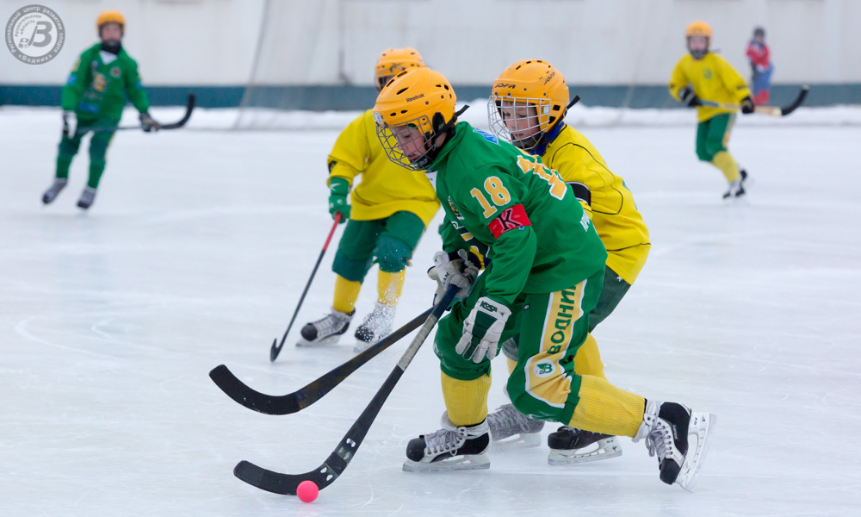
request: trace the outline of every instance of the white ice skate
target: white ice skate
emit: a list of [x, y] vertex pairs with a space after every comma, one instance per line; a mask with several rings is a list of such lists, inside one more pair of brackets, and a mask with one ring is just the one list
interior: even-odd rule
[[446, 412], [442, 417], [441, 422], [444, 429], [410, 440], [407, 447], [407, 459], [403, 465], [403, 471], [418, 472], [488, 469], [491, 464], [486, 453], [489, 447], [490, 439], [490, 431], [486, 420], [476, 425], [468, 427], [457, 427], [452, 424]]
[[355, 333], [356, 342], [354, 348], [354, 353], [359, 353], [363, 351], [373, 344], [387, 336], [392, 331], [396, 308], [386, 306], [376, 302], [373, 311], [367, 315], [364, 321], [357, 329]]
[[622, 455], [622, 448], [617, 437], [610, 435], [591, 432], [567, 426], [563, 426], [548, 436], [548, 444], [551, 450], [548, 456], [548, 464], [555, 466], [576, 464], [614, 458]]
[[77, 203], [77, 206], [85, 210], [91, 207], [94, 202], [97, 190], [87, 186], [83, 191]]
[[53, 183], [51, 187], [43, 194], [42, 200], [43, 204], [49, 204], [53, 202], [62, 190], [67, 186], [68, 180], [63, 178], [56, 178]]
[[544, 426], [544, 422], [533, 419], [517, 410], [512, 404], [506, 404], [501, 406], [487, 416], [487, 421], [491, 435], [494, 449], [502, 450], [513, 448], [530, 448], [539, 446], [542, 442], [540, 433]]
[[301, 330], [301, 335], [300, 340], [295, 345], [299, 347], [308, 347], [336, 343], [347, 330], [355, 311], [349, 314], [338, 311], [333, 308], [330, 314], [316, 321], [307, 323]]
[[677, 484], [684, 489], [692, 492], [694, 490], [708, 450], [712, 431], [716, 421], [716, 416], [708, 413], [697, 413], [680, 404], [670, 402], [664, 403], [647, 400], [643, 423], [634, 439], [635, 442], [645, 438], [650, 456], [658, 456], [661, 481], [670, 484]]

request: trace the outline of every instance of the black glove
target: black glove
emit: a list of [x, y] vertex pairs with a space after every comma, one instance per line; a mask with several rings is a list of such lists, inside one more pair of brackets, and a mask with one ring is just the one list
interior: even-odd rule
[[148, 112], [139, 114], [139, 119], [142, 126], [142, 130], [145, 132], [150, 132], [154, 130], [156, 131], [162, 127], [158, 122], [154, 120]]
[[697, 97], [692, 88], [688, 87], [683, 87], [679, 92], [679, 96], [681, 100], [686, 106], [691, 107], [695, 107], [700, 105], [700, 99]]
[[741, 110], [743, 114], [751, 114], [755, 112], [755, 106], [753, 101], [751, 97], [747, 96], [742, 100], [740, 104]]

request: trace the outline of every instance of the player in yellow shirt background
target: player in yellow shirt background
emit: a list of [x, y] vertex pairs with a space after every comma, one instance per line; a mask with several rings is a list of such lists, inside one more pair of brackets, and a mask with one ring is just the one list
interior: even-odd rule
[[688, 26], [685, 34], [689, 53], [681, 58], [674, 69], [668, 86], [670, 94], [677, 100], [698, 109], [698, 126], [696, 140], [696, 153], [700, 160], [711, 164], [722, 171], [730, 185], [723, 198], [739, 197], [745, 195], [744, 184], [748, 174], [737, 163], [729, 152], [727, 147], [735, 117], [735, 110], [701, 105], [701, 99], [706, 101], [740, 104], [742, 114], [754, 113], [754, 105], [749, 88], [741, 75], [723, 58], [709, 51], [712, 35], [712, 28], [703, 21], [695, 21]]
[[[336, 278], [332, 311], [319, 320], [308, 323], [301, 329], [301, 338], [296, 346], [309, 346], [335, 342], [347, 331], [355, 311], [355, 304], [366, 275], [375, 260], [379, 267], [377, 287], [378, 299], [373, 310], [355, 332], [357, 353], [390, 333], [405, 277], [405, 268], [427, 225], [437, 212], [439, 205], [433, 187], [422, 172], [406, 172], [388, 159], [377, 137], [372, 111], [367, 109], [341, 132], [328, 158], [329, 213], [334, 217], [337, 212], [347, 224], [339, 243], [333, 265]], [[396, 74], [407, 69], [424, 67], [423, 58], [414, 48], [387, 49], [379, 56], [375, 69], [375, 84], [378, 91]], [[353, 183], [360, 175], [360, 184]]]
[[[564, 122], [569, 104], [569, 90], [563, 76], [555, 67], [543, 60], [521, 60], [506, 68], [494, 82], [488, 106], [490, 128], [497, 136], [512, 143], [523, 151], [540, 157], [544, 164], [557, 171], [570, 186], [594, 225], [608, 253], [605, 268], [602, 290], [596, 306], [589, 314], [588, 337], [575, 356], [575, 374], [606, 377], [597, 344], [591, 334], [592, 330], [613, 311], [634, 282], [645, 263], [650, 249], [649, 232], [623, 179], [611, 171], [601, 155], [586, 137]], [[621, 449], [615, 437], [563, 426], [548, 437], [550, 464], [563, 464], [615, 457], [621, 454]], [[494, 441], [513, 439], [536, 445], [544, 422], [534, 420], [519, 412], [510, 404], [505, 404], [487, 417]], [[503, 351], [509, 360], [509, 372], [514, 367], [517, 356], [517, 342], [512, 339], [503, 344]]]

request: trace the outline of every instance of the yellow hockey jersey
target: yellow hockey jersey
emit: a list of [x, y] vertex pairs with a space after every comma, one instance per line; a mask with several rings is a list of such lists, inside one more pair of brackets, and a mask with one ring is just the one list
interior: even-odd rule
[[370, 109], [351, 122], [341, 133], [328, 157], [329, 178], [338, 177], [346, 179], [353, 188], [353, 179], [358, 175], [362, 175], [360, 183], [351, 190], [351, 218], [357, 220], [374, 220], [388, 217], [399, 211], [412, 212], [427, 225], [440, 207], [434, 188], [422, 171], [410, 171], [391, 162], [387, 156], [376, 134], [376, 126]]
[[[670, 93], [676, 100], [680, 100], [679, 91], [689, 84], [700, 99], [711, 101], [729, 103], [737, 103], [751, 94], [746, 82], [738, 72], [723, 58], [709, 51], [701, 60], [695, 60], [689, 53], [681, 58], [674, 69], [668, 86]], [[722, 113], [731, 113], [735, 111], [714, 107], [697, 106], [698, 121], [702, 122]]]
[[650, 249], [649, 232], [634, 202], [632, 194], [627, 188], [622, 178], [610, 171], [602, 157], [586, 137], [566, 124], [556, 137], [549, 143], [541, 156], [542, 163], [557, 171], [567, 183], [573, 182], [585, 185], [590, 191], [591, 207], [581, 200], [608, 252], [607, 266], [632, 285], [645, 263]]

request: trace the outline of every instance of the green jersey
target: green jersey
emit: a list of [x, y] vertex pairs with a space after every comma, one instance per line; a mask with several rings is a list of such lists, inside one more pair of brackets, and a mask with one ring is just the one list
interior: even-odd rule
[[569, 288], [604, 269], [607, 253], [587, 214], [583, 210], [570, 188], [554, 170], [546, 168], [538, 158], [524, 153], [514, 146], [461, 122], [426, 173], [436, 192], [452, 227], [442, 230], [444, 251], [470, 247], [467, 237], [489, 248], [488, 256], [492, 261], [485, 282], [486, 294], [493, 300], [510, 306], [520, 293], [547, 293]]
[[61, 93], [61, 105], [63, 110], [76, 111], [79, 117], [88, 118], [98, 118], [102, 117], [120, 119], [127, 97], [141, 114], [146, 112], [150, 106], [148, 98], [142, 86], [136, 62], [122, 48], [117, 55], [101, 51], [100, 43], [84, 51], [73, 69]]

